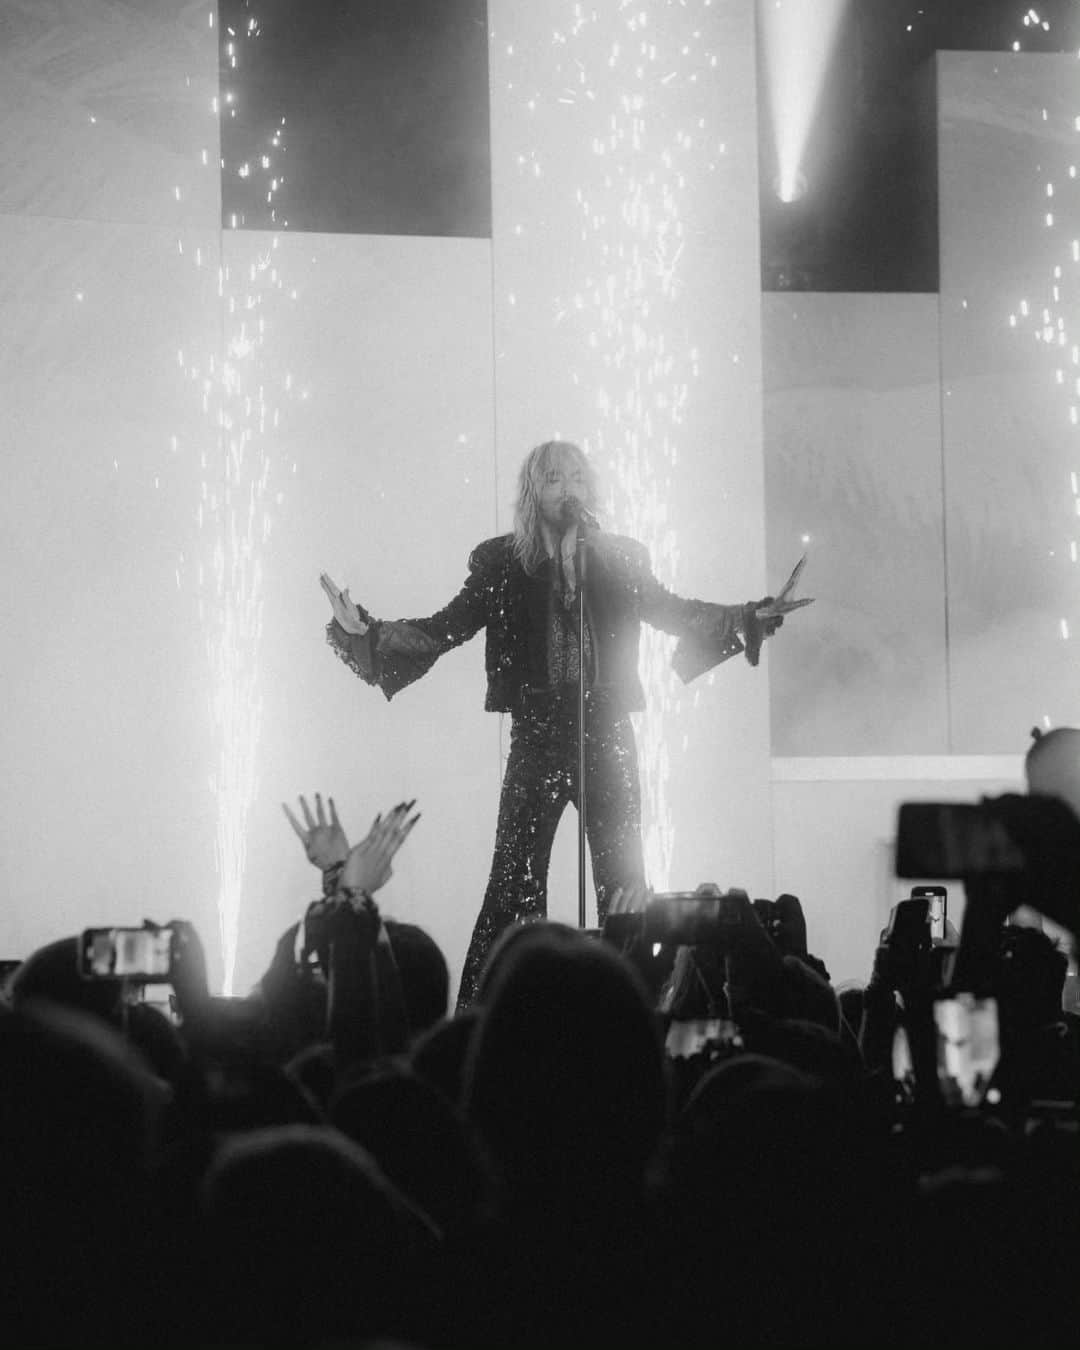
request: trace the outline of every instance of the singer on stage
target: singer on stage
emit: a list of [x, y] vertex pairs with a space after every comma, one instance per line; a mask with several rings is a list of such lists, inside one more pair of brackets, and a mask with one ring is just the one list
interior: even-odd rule
[[[684, 599], [665, 589], [653, 575], [647, 550], [632, 539], [603, 532], [596, 518], [597, 488], [594, 472], [581, 448], [567, 442], [549, 441], [533, 449], [521, 466], [513, 532], [478, 544], [468, 560], [468, 576], [458, 595], [433, 617], [377, 622], [324, 574], [320, 581], [335, 612], [326, 634], [334, 650], [365, 682], [378, 686], [388, 699], [427, 672], [440, 655], [486, 629], [487, 710], [512, 715], [510, 748], [502, 786], [491, 874], [465, 962], [458, 1000], [459, 1009], [473, 1001], [486, 954], [499, 933], [513, 922], [546, 916], [548, 866], [557, 826], [566, 805], [578, 797], [578, 679], [583, 669], [586, 692], [586, 828], [601, 924], [614, 890], [644, 881], [637, 754], [629, 714], [645, 707], [637, 666], [641, 622], [679, 636], [672, 666], [685, 682], [741, 651], [756, 665], [762, 640], [779, 626], [785, 606], [766, 601], [731, 606]], [[585, 651], [579, 652], [575, 555], [581, 532], [585, 550]]]

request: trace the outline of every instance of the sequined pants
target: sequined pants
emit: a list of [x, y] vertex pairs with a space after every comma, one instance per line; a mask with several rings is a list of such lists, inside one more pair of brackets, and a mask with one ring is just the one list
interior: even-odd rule
[[[528, 711], [513, 718], [508, 759], [502, 785], [494, 855], [489, 881], [465, 962], [457, 1003], [460, 1010], [474, 1000], [487, 953], [502, 931], [516, 922], [546, 917], [548, 868], [557, 826], [568, 803], [578, 803], [578, 715], [576, 694], [536, 696]], [[586, 710], [586, 827], [600, 924], [605, 917], [610, 896], [617, 887], [643, 880], [640, 792], [636, 746], [629, 716], [614, 712], [590, 690]]]

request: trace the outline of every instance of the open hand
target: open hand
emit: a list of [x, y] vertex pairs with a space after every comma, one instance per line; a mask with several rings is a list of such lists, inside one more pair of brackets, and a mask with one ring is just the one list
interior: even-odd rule
[[602, 925], [603, 935], [610, 941], [617, 943], [631, 943], [643, 934], [647, 904], [653, 892], [642, 879], [615, 888], [611, 894]]
[[806, 563], [805, 553], [796, 565], [785, 584], [775, 597], [769, 596], [757, 606], [755, 613], [756, 620], [768, 624], [767, 632], [771, 632], [781, 625], [785, 615], [814, 602], [811, 598], [795, 598], [795, 592]]
[[419, 812], [410, 818], [409, 813], [415, 804], [414, 800], [394, 807], [385, 820], [381, 815], [377, 816], [367, 837], [349, 851], [339, 882], [339, 888], [373, 893], [392, 876], [392, 859], [420, 818]]
[[320, 583], [331, 604], [335, 620], [348, 634], [363, 635], [368, 631], [369, 624], [361, 618], [359, 610], [355, 603], [350, 599], [348, 589], [341, 591], [327, 573], [321, 573]]
[[634, 881], [623, 887], [617, 887], [612, 893], [607, 911], [607, 915], [620, 915], [639, 914], [644, 912], [651, 890], [644, 881]]
[[349, 850], [348, 840], [338, 818], [333, 798], [328, 798], [330, 818], [328, 823], [320, 793], [315, 793], [316, 815], [314, 819], [304, 796], [298, 797], [306, 824], [305, 829], [286, 803], [282, 804], [286, 815], [303, 846], [309, 860], [323, 871], [346, 860]]

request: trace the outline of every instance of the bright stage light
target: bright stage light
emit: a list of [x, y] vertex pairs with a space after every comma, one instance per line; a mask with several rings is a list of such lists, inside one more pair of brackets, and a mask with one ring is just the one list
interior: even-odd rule
[[785, 204], [791, 204], [800, 200], [804, 197], [808, 187], [808, 183], [804, 174], [800, 171], [795, 174], [793, 180], [786, 180], [778, 175], [773, 182], [774, 190], [780, 201]]
[[781, 202], [795, 202], [807, 189], [801, 166], [840, 22], [848, 0], [760, 0], [760, 34], [764, 47], [767, 86], [775, 140], [778, 171], [776, 190]]

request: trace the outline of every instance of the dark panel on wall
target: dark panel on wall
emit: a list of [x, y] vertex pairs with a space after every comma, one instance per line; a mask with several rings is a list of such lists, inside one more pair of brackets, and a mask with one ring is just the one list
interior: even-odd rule
[[776, 151], [767, 94], [765, 41], [759, 42], [760, 196], [763, 289], [773, 291], [934, 292], [939, 289], [936, 83], [934, 62], [937, 51], [1000, 51], [1007, 61], [1016, 43], [1022, 52], [1075, 52], [1080, 41], [1080, 10], [1073, 0], [1048, 0], [1035, 6], [1040, 22], [1031, 21], [1031, 8], [1014, 0], [848, 0], [804, 157], [806, 193], [799, 201], [783, 204], [775, 193]]
[[222, 176], [223, 225], [227, 228], [369, 234], [489, 237], [491, 231], [487, 19], [484, 0], [220, 0]]

